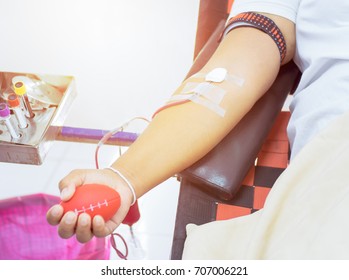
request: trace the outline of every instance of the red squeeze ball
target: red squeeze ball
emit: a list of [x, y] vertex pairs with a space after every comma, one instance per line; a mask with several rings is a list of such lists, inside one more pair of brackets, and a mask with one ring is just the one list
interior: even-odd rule
[[66, 201], [62, 201], [61, 204], [64, 210], [64, 214], [69, 211], [73, 211], [77, 214], [86, 213], [90, 215], [92, 220], [94, 216], [99, 215], [103, 217], [105, 221], [110, 220], [115, 213], [116, 213], [120, 206], [121, 201], [119, 193], [115, 190], [105, 185], [95, 184], [88, 184], [77, 187], [73, 196], [70, 200]]

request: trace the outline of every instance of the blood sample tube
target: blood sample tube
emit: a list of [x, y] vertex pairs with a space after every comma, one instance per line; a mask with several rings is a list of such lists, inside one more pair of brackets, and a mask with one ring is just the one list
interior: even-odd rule
[[14, 90], [17, 95], [21, 98], [27, 114], [26, 115], [30, 118], [34, 118], [35, 115], [34, 114], [30, 104], [29, 99], [26, 92], [26, 88], [23, 82], [16, 82], [14, 85]]
[[13, 109], [15, 115], [18, 122], [19, 127], [22, 128], [22, 129], [27, 127], [28, 125], [27, 120], [22, 110], [20, 105], [20, 101], [17, 95], [13, 93], [8, 96], [8, 102], [9, 106]]
[[10, 110], [8, 107], [6, 103], [0, 103], [0, 121], [3, 121], [5, 124], [12, 138], [17, 139], [21, 137], [11, 122], [11, 119]]

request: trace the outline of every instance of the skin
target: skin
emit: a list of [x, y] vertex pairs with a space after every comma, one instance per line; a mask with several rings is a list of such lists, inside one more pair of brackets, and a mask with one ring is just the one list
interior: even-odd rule
[[[225, 67], [229, 73], [245, 79], [242, 87], [228, 82], [222, 82], [219, 86], [224, 88], [228, 92], [224, 97], [220, 105], [226, 112], [224, 118], [203, 106], [190, 102], [165, 109], [157, 114], [147, 128], [122, 156], [117, 159], [111, 166], [119, 170], [132, 184], [138, 198], [165, 180], [194, 163], [212, 149], [239, 121], [272, 84], [276, 77], [280, 68], [280, 57], [279, 52], [273, 40], [266, 34], [256, 29], [249, 27], [241, 27], [233, 30], [227, 34], [214, 54], [200, 72], [206, 73], [217, 67]], [[47, 212], [47, 220], [52, 225], [58, 225], [58, 233], [63, 238], [69, 238], [76, 234], [77, 240], [83, 243], [89, 241], [93, 236], [102, 237], [109, 235], [118, 227], [126, 215], [133, 199], [132, 193], [125, 182], [117, 174], [110, 170], [73, 170], [58, 183], [62, 200], [67, 200], [72, 197], [76, 186], [91, 183], [98, 183], [108, 185], [120, 193], [122, 203], [119, 210], [110, 221], [105, 222], [101, 217], [97, 216], [91, 221], [89, 214], [82, 214], [78, 217], [72, 212], [68, 212], [63, 217], [63, 208], [59, 205], [54, 206]], [[293, 57], [295, 49], [295, 25], [290, 21], [281, 17], [265, 14], [276, 23], [284, 35], [287, 46], [287, 55], [282, 64], [289, 62]], [[173, 94], [178, 94], [187, 82], [201, 82], [200, 78], [188, 78]]]

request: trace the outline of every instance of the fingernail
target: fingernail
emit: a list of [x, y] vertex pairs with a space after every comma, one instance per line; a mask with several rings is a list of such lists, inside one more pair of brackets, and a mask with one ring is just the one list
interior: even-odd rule
[[62, 190], [62, 191], [60, 195], [62, 200], [66, 200], [70, 195], [71, 193], [71, 189], [73, 189], [69, 186], [65, 188]]
[[66, 215], [65, 219], [65, 223], [68, 224], [73, 224], [75, 221], [76, 216], [75, 213], [71, 212], [68, 212]]
[[82, 226], [86, 226], [87, 225], [89, 221], [88, 217], [87, 217], [83, 215], [83, 216], [80, 217], [79, 222]]
[[102, 217], [98, 216], [95, 216], [94, 221], [95, 219], [94, 223], [95, 221], [95, 225], [99, 226], [103, 224], [103, 221]]
[[62, 200], [64, 200], [67, 196], [67, 188], [66, 188], [62, 190], [60, 194]]
[[52, 208], [51, 213], [53, 216], [57, 217], [61, 215], [61, 207], [57, 206], [56, 206]]

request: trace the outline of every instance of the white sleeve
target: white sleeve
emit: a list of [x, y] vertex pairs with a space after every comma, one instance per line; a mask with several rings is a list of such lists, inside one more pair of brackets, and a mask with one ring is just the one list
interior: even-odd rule
[[230, 14], [229, 18], [234, 16], [240, 13], [245, 12], [251, 11], [253, 12], [268, 13], [284, 17], [290, 20], [295, 23], [297, 14], [298, 7], [301, 0], [235, 0]]

